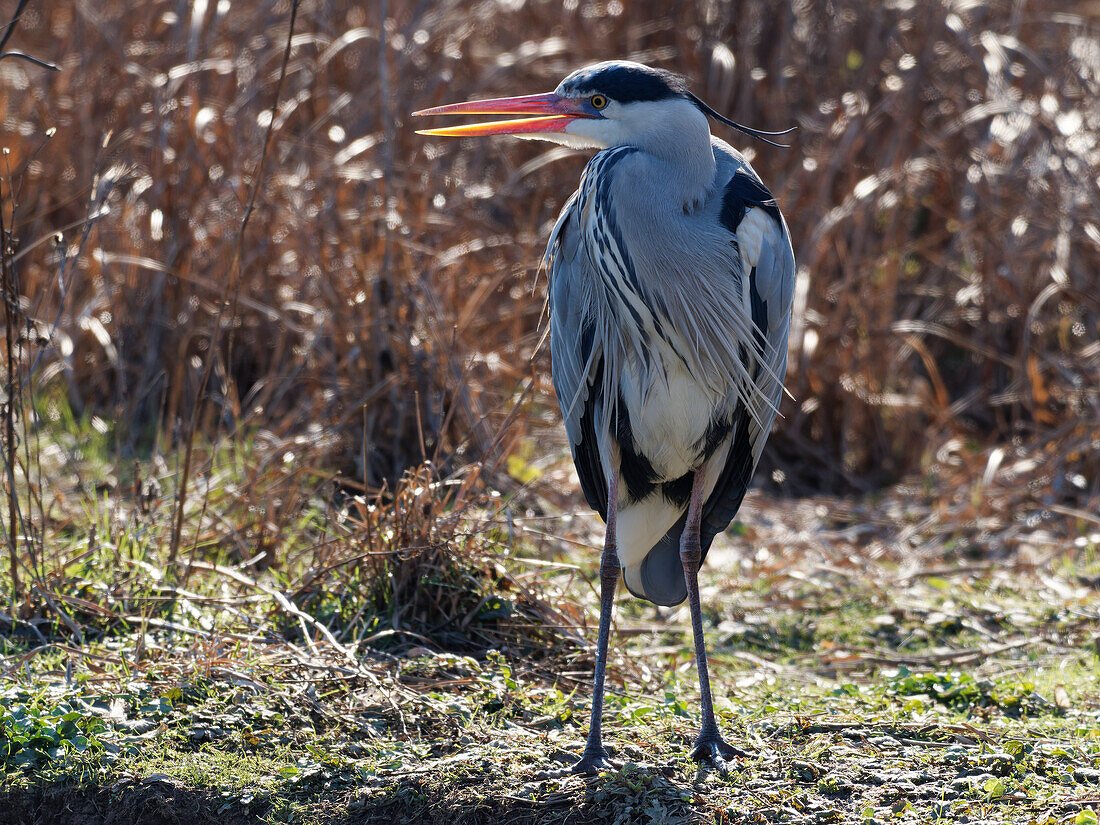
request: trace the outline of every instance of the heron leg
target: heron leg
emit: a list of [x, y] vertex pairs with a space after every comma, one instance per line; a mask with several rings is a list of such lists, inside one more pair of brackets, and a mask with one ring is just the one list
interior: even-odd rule
[[616, 546], [617, 480], [613, 472], [609, 485], [605, 542], [600, 569], [601, 603], [590, 726], [585, 748], [580, 759], [572, 768], [573, 773], [592, 774], [608, 766], [608, 754], [602, 744], [602, 731], [601, 724], [606, 662], [613, 602], [620, 573], [620, 568]]
[[692, 750], [691, 756], [698, 761], [708, 761], [721, 770], [726, 770], [726, 761], [738, 756], [746, 756], [745, 752], [725, 742], [721, 735], [715, 720], [702, 622], [698, 581], [698, 572], [702, 561], [701, 540], [701, 518], [704, 499], [704, 472], [698, 469], [694, 475], [686, 523], [681, 537], [680, 556], [685, 576], [699, 678], [701, 699], [701, 728]]

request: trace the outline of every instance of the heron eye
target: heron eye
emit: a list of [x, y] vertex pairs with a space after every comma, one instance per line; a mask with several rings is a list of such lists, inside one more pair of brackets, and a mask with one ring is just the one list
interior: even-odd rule
[[593, 107], [598, 110], [601, 110], [607, 106], [609, 101], [604, 95], [597, 94], [590, 97], [590, 102]]

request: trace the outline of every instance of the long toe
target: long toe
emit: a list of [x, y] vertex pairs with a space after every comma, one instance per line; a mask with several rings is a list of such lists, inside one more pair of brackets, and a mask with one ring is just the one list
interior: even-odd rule
[[729, 763], [738, 758], [746, 758], [749, 753], [726, 742], [718, 733], [711, 735], [701, 735], [696, 739], [691, 754], [692, 758], [700, 762], [707, 763], [719, 770], [725, 772], [729, 767]]

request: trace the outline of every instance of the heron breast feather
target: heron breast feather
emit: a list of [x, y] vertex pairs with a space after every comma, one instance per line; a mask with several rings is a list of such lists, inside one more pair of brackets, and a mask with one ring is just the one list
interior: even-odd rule
[[711, 393], [687, 368], [683, 361], [669, 353], [660, 352], [664, 345], [657, 347], [663, 373], [651, 377], [648, 386], [643, 385], [647, 376], [639, 375], [637, 370], [629, 370], [623, 381], [623, 395], [630, 417], [635, 450], [648, 459], [655, 473], [662, 482], [676, 479], [696, 468], [704, 457], [703, 450], [716, 409], [724, 399], [713, 398]]

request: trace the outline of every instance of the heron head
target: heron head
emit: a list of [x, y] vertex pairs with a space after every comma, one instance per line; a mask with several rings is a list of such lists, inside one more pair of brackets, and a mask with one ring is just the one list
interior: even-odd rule
[[462, 137], [503, 134], [545, 140], [579, 148], [605, 148], [627, 145], [676, 151], [692, 140], [702, 141], [702, 146], [709, 147], [708, 115], [756, 137], [786, 133], [766, 133], [744, 127], [718, 114], [689, 91], [685, 79], [671, 72], [630, 61], [614, 60], [590, 65], [567, 75], [554, 92], [447, 105], [414, 112], [414, 116], [452, 114], [501, 114], [534, 116], [519, 119], [422, 130], [418, 134]]

